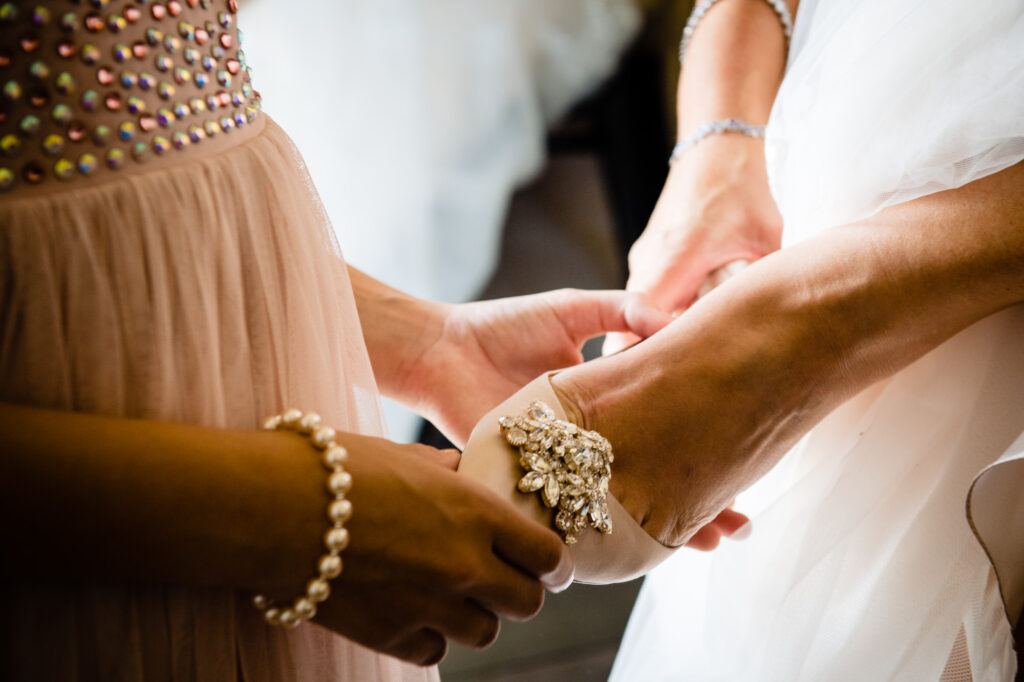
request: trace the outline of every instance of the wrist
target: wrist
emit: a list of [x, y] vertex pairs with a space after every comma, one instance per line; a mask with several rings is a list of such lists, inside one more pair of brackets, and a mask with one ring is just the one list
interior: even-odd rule
[[324, 511], [328, 498], [318, 454], [313, 452], [308, 442], [294, 433], [261, 431], [244, 434], [250, 450], [253, 491], [260, 500], [257, 513], [251, 512], [245, 523], [238, 524], [245, 534], [236, 540], [244, 559], [239, 561], [238, 585], [249, 591], [266, 595], [278, 601], [284, 600], [304, 588], [310, 570], [322, 548], [325, 519]]
[[703, 123], [676, 144], [673, 149], [669, 158], [670, 165], [678, 161], [685, 152], [709, 137], [728, 134], [739, 135], [752, 139], [761, 140], [765, 137], [765, 125], [754, 125], [738, 118], [726, 118], [724, 119], [716, 119]]
[[722, 133], [707, 136], [684, 152], [671, 164], [668, 179], [679, 178], [688, 178], [692, 181], [710, 184], [724, 180], [742, 181], [759, 180], [767, 184], [767, 166], [763, 139], [739, 134]]
[[382, 394], [404, 404], [414, 406], [422, 400], [423, 376], [431, 374], [430, 365], [436, 362], [436, 348], [440, 341], [451, 306], [402, 295], [393, 299], [381, 301], [376, 310], [377, 318], [374, 323], [375, 332], [366, 334], [368, 350], [378, 387]]
[[[709, 521], [739, 493], [767, 471], [782, 453], [808, 429], [826, 400], [814, 375], [821, 363], [807, 352], [806, 340], [816, 335], [814, 309], [782, 288], [759, 285], [749, 277], [746, 287], [729, 297], [717, 297], [713, 305], [698, 303], [662, 332], [629, 351], [559, 373], [552, 381], [572, 420], [609, 438], [616, 456], [615, 475], [623, 486], [664, 486], [660, 494], [688, 500], [676, 528], [694, 531]], [[686, 538], [686, 530], [660, 539], [667, 544], [678, 544]]]
[[414, 300], [402, 314], [408, 315], [412, 332], [401, 340], [401, 348], [396, 348], [393, 356], [385, 358], [391, 365], [386, 384], [377, 379], [382, 393], [428, 419], [436, 417], [442, 387], [448, 385], [460, 362], [459, 350], [453, 342], [451, 327], [461, 305]]

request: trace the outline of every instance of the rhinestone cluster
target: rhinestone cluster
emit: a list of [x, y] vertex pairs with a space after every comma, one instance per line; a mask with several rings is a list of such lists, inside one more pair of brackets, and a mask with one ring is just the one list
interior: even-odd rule
[[254, 122], [260, 110], [260, 96], [252, 89], [249, 70], [236, 27], [237, 0], [67, 0], [63, 14], [54, 1], [43, 6], [20, 2], [0, 2], [0, 192], [20, 183], [37, 184], [51, 176], [66, 181], [96, 173], [100, 168], [121, 169], [127, 161], [144, 162], [153, 156], [183, 149]]
[[332, 498], [328, 505], [327, 516], [331, 523], [323, 538], [324, 545], [327, 551], [317, 562], [317, 574], [307, 582], [305, 592], [293, 600], [290, 606], [279, 606], [264, 595], [256, 595], [253, 600], [254, 606], [263, 613], [265, 621], [269, 624], [292, 628], [315, 616], [318, 604], [326, 600], [330, 594], [329, 581], [339, 576], [343, 567], [340, 554], [349, 544], [349, 534], [344, 525], [352, 516], [352, 505], [347, 496], [352, 484], [352, 476], [343, 468], [348, 459], [347, 450], [335, 441], [336, 433], [334, 429], [323, 425], [319, 415], [312, 412], [305, 413], [296, 409], [289, 409], [282, 414], [269, 417], [264, 424], [266, 430], [289, 429], [308, 436], [313, 446], [322, 452], [322, 463], [328, 471], [327, 490]]
[[527, 472], [516, 485], [519, 491], [525, 493], [539, 492], [544, 504], [550, 508], [557, 508], [555, 524], [567, 544], [575, 544], [578, 534], [589, 525], [606, 535], [612, 533], [612, 522], [607, 503], [613, 458], [611, 444], [599, 433], [581, 429], [571, 422], [557, 419], [552, 409], [543, 402], [533, 400], [524, 416], [504, 416], [499, 419], [499, 426], [508, 443], [518, 449], [520, 466]]

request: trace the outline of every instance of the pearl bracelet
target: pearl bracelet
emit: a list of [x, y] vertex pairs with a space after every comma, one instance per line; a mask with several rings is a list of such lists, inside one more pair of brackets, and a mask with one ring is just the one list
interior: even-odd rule
[[695, 131], [675, 145], [669, 158], [669, 164], [673, 163], [680, 157], [682, 153], [710, 135], [728, 132], [736, 132], [752, 138], [764, 138], [766, 126], [754, 125], [736, 118], [714, 120], [700, 125]]
[[[682, 66], [684, 56], [697, 25], [704, 16], [718, 0], [701, 0], [694, 7], [685, 25], [679, 47], [679, 61]], [[778, 17], [784, 34], [787, 53], [792, 34], [793, 26], [792, 18], [785, 0], [765, 0], [771, 7]]]
[[326, 600], [330, 594], [329, 580], [339, 576], [342, 571], [341, 551], [349, 544], [349, 534], [344, 524], [352, 515], [352, 503], [345, 497], [351, 487], [352, 477], [343, 467], [349, 452], [335, 441], [335, 429], [321, 424], [321, 417], [315, 413], [304, 413], [296, 409], [289, 409], [282, 414], [269, 417], [262, 426], [268, 430], [287, 429], [308, 436], [313, 446], [322, 452], [322, 463], [328, 471], [327, 488], [333, 498], [327, 507], [327, 515], [332, 524], [324, 536], [324, 545], [328, 551], [320, 557], [317, 563], [317, 575], [308, 581], [305, 592], [294, 600], [290, 607], [281, 607], [262, 594], [253, 598], [253, 605], [263, 613], [264, 618], [268, 624], [292, 628], [316, 616], [317, 604]]

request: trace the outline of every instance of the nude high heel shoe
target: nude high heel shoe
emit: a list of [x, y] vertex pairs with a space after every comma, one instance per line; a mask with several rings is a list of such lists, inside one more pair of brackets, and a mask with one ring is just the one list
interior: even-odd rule
[[[566, 420], [566, 412], [551, 385], [549, 373], [539, 377], [487, 414], [476, 426], [464, 450], [458, 471], [477, 481], [514, 505], [522, 513], [548, 527], [554, 528], [555, 511], [541, 502], [541, 492], [522, 493], [516, 486], [527, 472], [520, 464], [520, 450], [508, 442], [499, 424], [499, 418], [525, 416], [533, 401], [540, 401], [550, 407], [556, 419]], [[575, 562], [575, 578], [578, 583], [605, 584], [626, 581], [641, 576], [670, 556], [677, 549], [664, 546], [646, 533], [609, 492], [606, 499], [612, 532], [605, 534], [588, 525], [576, 534], [576, 543], [568, 545]]]

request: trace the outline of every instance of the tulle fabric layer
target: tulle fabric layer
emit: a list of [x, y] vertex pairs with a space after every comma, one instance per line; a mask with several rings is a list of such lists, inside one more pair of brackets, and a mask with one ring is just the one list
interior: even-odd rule
[[[1016, 669], [1010, 623], [1019, 616], [1024, 594], [1024, 365], [1024, 307], [1016, 306], [975, 324], [902, 371], [848, 401], [808, 434], [774, 471], [737, 501], [738, 508], [753, 514], [752, 537], [741, 543], [728, 542], [709, 556], [683, 551], [647, 577], [613, 672], [613, 680], [921, 680], [1010, 682]], [[772, 113], [766, 139], [771, 187], [784, 219], [784, 246], [899, 203], [963, 185], [1024, 160], [1024, 8], [1013, 0], [965, 3], [954, 0], [801, 0], [788, 69]]]
[[1017, 163], [1024, 155], [1024, 11], [1019, 0], [865, 0], [801, 0], [786, 75], [771, 115], [766, 140], [772, 190], [786, 223], [784, 243], [794, 243], [828, 227], [865, 218], [886, 207], [965, 184]]
[[[964, 512], [967, 494], [977, 473], [1006, 454], [1020, 456], [1024, 419], [1020, 395], [1024, 372], [1020, 341], [1024, 336], [1024, 307], [1018, 306], [977, 323], [893, 377], [864, 391], [828, 416], [769, 475], [737, 500], [737, 508], [752, 515], [752, 533], [746, 541], [726, 543], [709, 555], [683, 550], [649, 575], [632, 615], [612, 680], [779, 681], [941, 680], [1011, 681], [1016, 667], [1012, 637], [995, 573]], [[1015, 492], [1003, 498], [1001, 532], [1008, 533], [1014, 507], [1021, 511], [1020, 476], [1010, 482]], [[960, 666], [968, 676], [941, 678], [947, 663]], [[962, 631], [966, 647], [954, 647]]]
[[[292, 405], [318, 410], [327, 422], [347, 430], [381, 435], [378, 399], [344, 263], [302, 163], [286, 135], [268, 119], [256, 136], [217, 154], [150, 171], [128, 173], [98, 186], [59, 190], [43, 196], [4, 198], [0, 211], [0, 400], [51, 408], [243, 429], [256, 428], [262, 417]], [[244, 680], [248, 681], [436, 679], [436, 671], [415, 668], [376, 655], [314, 625], [287, 631], [265, 626], [246, 598], [231, 591], [148, 585], [73, 586], [5, 584], [0, 600], [6, 678], [18, 680]]]

